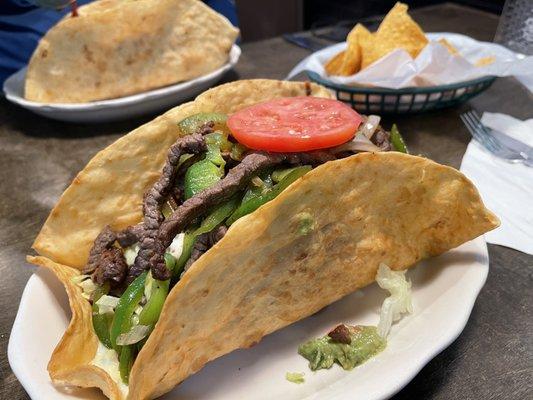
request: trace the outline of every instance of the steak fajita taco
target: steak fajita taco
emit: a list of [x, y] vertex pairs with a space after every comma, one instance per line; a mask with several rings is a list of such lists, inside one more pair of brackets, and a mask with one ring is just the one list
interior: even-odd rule
[[52, 211], [33, 246], [40, 256], [28, 258], [30, 262], [51, 269], [67, 288], [73, 318], [47, 366], [55, 384], [100, 388], [111, 399], [146, 399], [161, 396], [210, 361], [236, 349], [250, 347], [266, 335], [314, 313], [329, 304], [375, 280], [379, 265], [384, 262], [394, 270], [405, 270], [423, 258], [438, 255], [498, 226], [498, 219], [484, 207], [474, 186], [459, 171], [407, 153], [397, 130], [385, 131], [375, 116], [364, 117], [336, 100], [322, 87], [308, 83], [252, 80], [226, 84], [208, 91], [121, 138], [96, 155], [76, 177]]

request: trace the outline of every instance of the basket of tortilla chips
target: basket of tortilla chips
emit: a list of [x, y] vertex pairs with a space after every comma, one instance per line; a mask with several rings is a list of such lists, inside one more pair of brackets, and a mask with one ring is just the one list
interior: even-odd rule
[[[435, 76], [435, 66], [428, 63], [437, 64], [438, 73], [449, 71], [453, 75], [456, 70], [450, 63], [445, 62], [440, 64], [435, 61], [420, 61], [418, 65], [426, 63], [424, 73], [409, 79], [413, 66], [408, 64], [419, 60], [418, 56], [424, 51], [429, 52], [432, 46], [460, 65], [468, 62], [447, 39], [430, 34], [426, 35], [420, 27], [407, 13], [408, 6], [397, 2], [383, 20], [376, 32], [370, 32], [363, 24], [357, 23], [347, 37], [346, 44], [332, 46], [330, 54], [323, 62], [324, 75], [307, 69], [307, 74], [311, 80], [329, 88], [335, 93], [337, 98], [349, 104], [356, 110], [367, 113], [413, 113], [454, 106], [467, 100], [487, 89], [495, 81], [495, 76], [482, 76], [460, 82], [435, 85], [434, 80], [425, 78]], [[474, 61], [470, 66], [478, 67], [494, 63], [494, 57], [483, 57]], [[381, 87], [380, 83], [389, 86], [380, 75], [383, 71], [397, 79], [394, 87]], [[362, 77], [345, 83], [343, 77]], [[369, 86], [368, 81], [373, 81], [375, 85]]]

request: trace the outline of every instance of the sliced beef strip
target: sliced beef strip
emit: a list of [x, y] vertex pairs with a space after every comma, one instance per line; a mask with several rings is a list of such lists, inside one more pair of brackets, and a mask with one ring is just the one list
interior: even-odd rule
[[99, 264], [100, 258], [104, 250], [111, 248], [116, 240], [116, 233], [111, 229], [109, 225], [106, 225], [96, 238], [90, 251], [88, 259], [88, 263], [82, 271], [82, 273], [87, 274], [92, 274], [97, 268]]
[[350, 344], [351, 342], [351, 337], [349, 328], [345, 325], [344, 324], [340, 324], [328, 333], [328, 336], [334, 341], [340, 343], [346, 344]]
[[117, 234], [107, 225], [100, 233], [95, 240], [89, 255], [87, 266], [83, 269], [83, 273], [92, 275], [92, 280], [101, 285], [108, 283], [114, 288], [120, 286], [123, 282], [127, 272], [127, 266], [125, 262], [122, 250], [113, 245], [117, 239]]
[[[159, 179], [145, 195], [143, 207], [144, 218], [143, 223], [143, 233], [140, 239], [140, 249], [134, 263], [130, 269], [128, 275], [128, 282], [130, 282], [143, 271], [149, 269], [150, 265], [149, 261], [153, 257], [157, 233], [163, 220], [163, 216], [160, 210], [165, 199], [170, 193], [174, 185], [176, 170], [181, 155], [186, 154], [198, 154], [207, 150], [203, 134], [212, 132], [213, 124], [206, 124], [201, 128], [202, 132], [186, 136], [180, 138], [173, 144], [169, 150], [163, 171]], [[170, 278], [170, 274], [163, 261], [162, 263], [152, 264], [152, 274], [156, 279], [165, 280]]]
[[376, 131], [372, 137], [371, 140], [376, 146], [380, 148], [381, 151], [391, 151], [392, 149], [392, 145], [390, 139], [390, 133], [386, 131], [380, 126], [379, 125]]
[[136, 243], [140, 241], [143, 235], [144, 231], [144, 227], [142, 223], [133, 226], [129, 226], [116, 234], [116, 239], [122, 248], [125, 248], [131, 246]]
[[100, 285], [107, 283], [113, 288], [121, 286], [127, 274], [127, 265], [122, 250], [116, 247], [112, 247], [105, 250], [101, 253], [98, 266], [95, 270], [92, 277], [93, 281]]
[[184, 268], [184, 272], [188, 270], [190, 266], [204, 254], [208, 250], [215, 244], [224, 237], [227, 231], [227, 226], [221, 225], [216, 228], [210, 232], [202, 234], [196, 239], [191, 255]]

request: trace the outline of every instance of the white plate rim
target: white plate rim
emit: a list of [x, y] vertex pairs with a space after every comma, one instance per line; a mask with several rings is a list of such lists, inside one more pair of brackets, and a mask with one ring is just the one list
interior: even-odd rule
[[[481, 236], [465, 244], [475, 246], [475, 253], [477, 257], [477, 262], [481, 268], [477, 268], [478, 273], [470, 277], [476, 277], [468, 282], [469, 293], [462, 293], [463, 306], [461, 314], [455, 314], [454, 324], [448, 326], [449, 332], [440, 336], [440, 340], [432, 342], [434, 346], [427, 351], [410, 360], [409, 368], [405, 368], [403, 376], [396, 376], [387, 383], [387, 388], [377, 395], [369, 398], [376, 400], [388, 399], [397, 393], [409, 383], [420, 371], [430, 361], [455, 341], [464, 329], [467, 323], [477, 298], [486, 281], [489, 270], [489, 261], [487, 245], [485, 239]], [[19, 338], [19, 333], [24, 322], [24, 316], [21, 312], [25, 307], [33, 287], [38, 282], [38, 278], [34, 272], [28, 281], [22, 295], [20, 305], [13, 326], [8, 346], [8, 359], [13, 372], [32, 399], [39, 400], [39, 386], [35, 385], [30, 374], [26, 373], [22, 360], [17, 351], [20, 347]], [[300, 398], [306, 400], [317, 399], [340, 400], [345, 398], [342, 392], [342, 385], [332, 385], [327, 396], [322, 393], [318, 393]], [[336, 384], [342, 384], [342, 381], [337, 381]], [[452, 285], [449, 290], [454, 289]]]
[[25, 74], [27, 66], [22, 68], [18, 71], [11, 75], [4, 81], [3, 90], [5, 97], [11, 102], [31, 110], [50, 111], [96, 111], [104, 109], [119, 108], [167, 95], [179, 93], [185, 90], [220, 76], [235, 66], [242, 52], [240, 48], [237, 44], [233, 44], [230, 50], [227, 63], [213, 71], [209, 73], [193, 79], [186, 81], [126, 96], [110, 99], [81, 103], [43, 103], [28, 100], [20, 96], [9, 89], [12, 80], [17, 78], [20, 74]]

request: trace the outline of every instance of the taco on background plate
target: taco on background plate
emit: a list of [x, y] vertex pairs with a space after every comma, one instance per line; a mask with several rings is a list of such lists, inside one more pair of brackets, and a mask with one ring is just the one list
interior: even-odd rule
[[324, 88], [310, 83], [252, 80], [223, 84], [143, 125], [98, 153], [74, 179], [50, 214], [32, 247], [41, 255], [27, 260], [52, 270], [63, 283], [69, 295], [73, 318], [50, 360], [48, 371], [55, 384], [99, 388], [111, 399], [146, 399], [160, 396], [216, 358], [239, 348], [251, 347], [264, 336], [312, 314], [348, 294], [373, 282], [381, 262], [396, 270], [408, 269], [421, 259], [443, 253], [498, 226], [498, 219], [484, 207], [476, 189], [459, 171], [421, 157], [408, 155], [397, 131], [385, 132], [376, 116], [364, 117], [332, 98]]
[[99, 0], [79, 7], [77, 16], [67, 15], [46, 33], [40, 41], [29, 62], [26, 75], [24, 97], [29, 100], [44, 103], [83, 103], [126, 96], [193, 79], [214, 71], [228, 62], [229, 52], [239, 32], [225, 17], [198, 0]]

